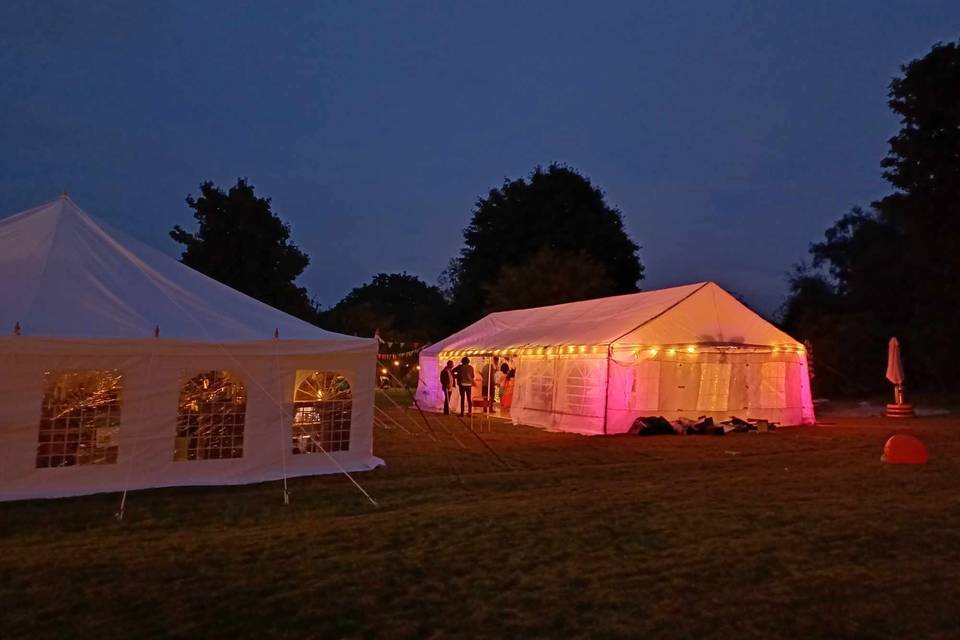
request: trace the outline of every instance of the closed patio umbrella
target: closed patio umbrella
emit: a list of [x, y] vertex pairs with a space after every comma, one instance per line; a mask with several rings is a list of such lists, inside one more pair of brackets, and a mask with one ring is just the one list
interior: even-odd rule
[[913, 415], [912, 407], [904, 402], [903, 386], [904, 376], [900, 346], [897, 337], [892, 337], [889, 342], [888, 347], [888, 360], [886, 372], [886, 377], [894, 386], [894, 404], [887, 407], [887, 415], [891, 417], [902, 417], [905, 415]]

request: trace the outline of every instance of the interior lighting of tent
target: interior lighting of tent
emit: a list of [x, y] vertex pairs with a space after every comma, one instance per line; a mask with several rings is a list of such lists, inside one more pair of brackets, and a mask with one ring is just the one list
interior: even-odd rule
[[696, 350], [695, 346], [691, 345], [687, 347], [686, 350], [689, 353], [694, 353], [697, 351]]

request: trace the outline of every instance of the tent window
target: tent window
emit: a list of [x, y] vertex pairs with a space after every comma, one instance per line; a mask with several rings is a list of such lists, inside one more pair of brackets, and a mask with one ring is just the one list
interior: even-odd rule
[[596, 365], [581, 362], [573, 364], [567, 372], [565, 394], [567, 412], [575, 415], [590, 416], [603, 416], [603, 391]]
[[42, 403], [36, 466], [42, 468], [82, 465], [116, 464], [118, 455], [118, 442], [121, 413], [120, 398], [122, 387], [122, 377], [118, 370], [85, 370], [65, 372], [46, 372], [45, 377], [45, 390]]
[[700, 366], [700, 379], [697, 410], [702, 411], [728, 411], [732, 365], [728, 363], [702, 362]]
[[655, 410], [659, 408], [660, 373], [660, 361], [655, 360], [637, 361], [633, 368], [633, 383], [631, 391], [631, 408], [641, 410]]
[[352, 392], [348, 381], [342, 375], [325, 371], [315, 371], [300, 382], [295, 390], [294, 401], [295, 409], [292, 434], [294, 454], [302, 454], [349, 450], [352, 409]]
[[761, 366], [761, 408], [780, 408], [786, 406], [786, 362], [764, 362]]
[[555, 361], [549, 360], [530, 360], [523, 363], [530, 371], [526, 384], [528, 390], [524, 395], [524, 408], [548, 411], [552, 411], [554, 384]]
[[226, 371], [207, 371], [191, 378], [180, 388], [174, 457], [175, 461], [240, 458], [243, 454], [243, 437], [245, 421], [246, 397], [245, 387], [236, 376]]

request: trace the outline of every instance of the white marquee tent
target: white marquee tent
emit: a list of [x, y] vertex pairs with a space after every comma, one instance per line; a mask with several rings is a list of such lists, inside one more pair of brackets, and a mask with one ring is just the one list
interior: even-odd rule
[[323, 331], [242, 294], [91, 218], [66, 197], [0, 221], [0, 468], [0, 500], [74, 495], [158, 486], [240, 484], [305, 475], [370, 469], [383, 462], [371, 454], [376, 342]]
[[669, 419], [709, 416], [721, 420], [731, 417], [768, 419], [783, 425], [813, 424], [814, 417], [805, 347], [753, 312], [713, 282], [537, 308], [493, 313], [421, 352], [417, 400], [422, 407], [437, 411], [443, 407], [438, 375], [445, 361], [470, 357], [477, 369], [495, 355], [509, 360], [516, 373], [511, 420], [548, 429], [593, 434], [626, 432], [638, 416], [661, 415]]

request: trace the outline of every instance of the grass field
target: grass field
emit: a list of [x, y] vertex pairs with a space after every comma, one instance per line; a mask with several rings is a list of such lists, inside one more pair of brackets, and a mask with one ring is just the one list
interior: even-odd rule
[[[389, 466], [357, 477], [380, 503], [375, 509], [342, 476], [292, 480], [292, 504], [282, 506], [278, 483], [235, 488], [154, 490], [131, 494], [126, 519], [115, 521], [118, 495], [0, 505], [0, 635], [4, 638], [324, 638], [569, 637], [956, 638], [960, 631], [960, 418], [940, 416], [894, 423], [883, 419], [835, 419], [827, 426], [720, 437], [584, 438], [498, 424], [482, 436], [510, 468], [506, 468], [454, 419], [444, 424], [467, 448], [462, 448], [435, 422], [439, 440], [378, 427], [376, 451]], [[909, 430], [927, 442], [932, 460], [925, 467], [887, 467], [878, 461], [885, 438], [896, 430]]]

